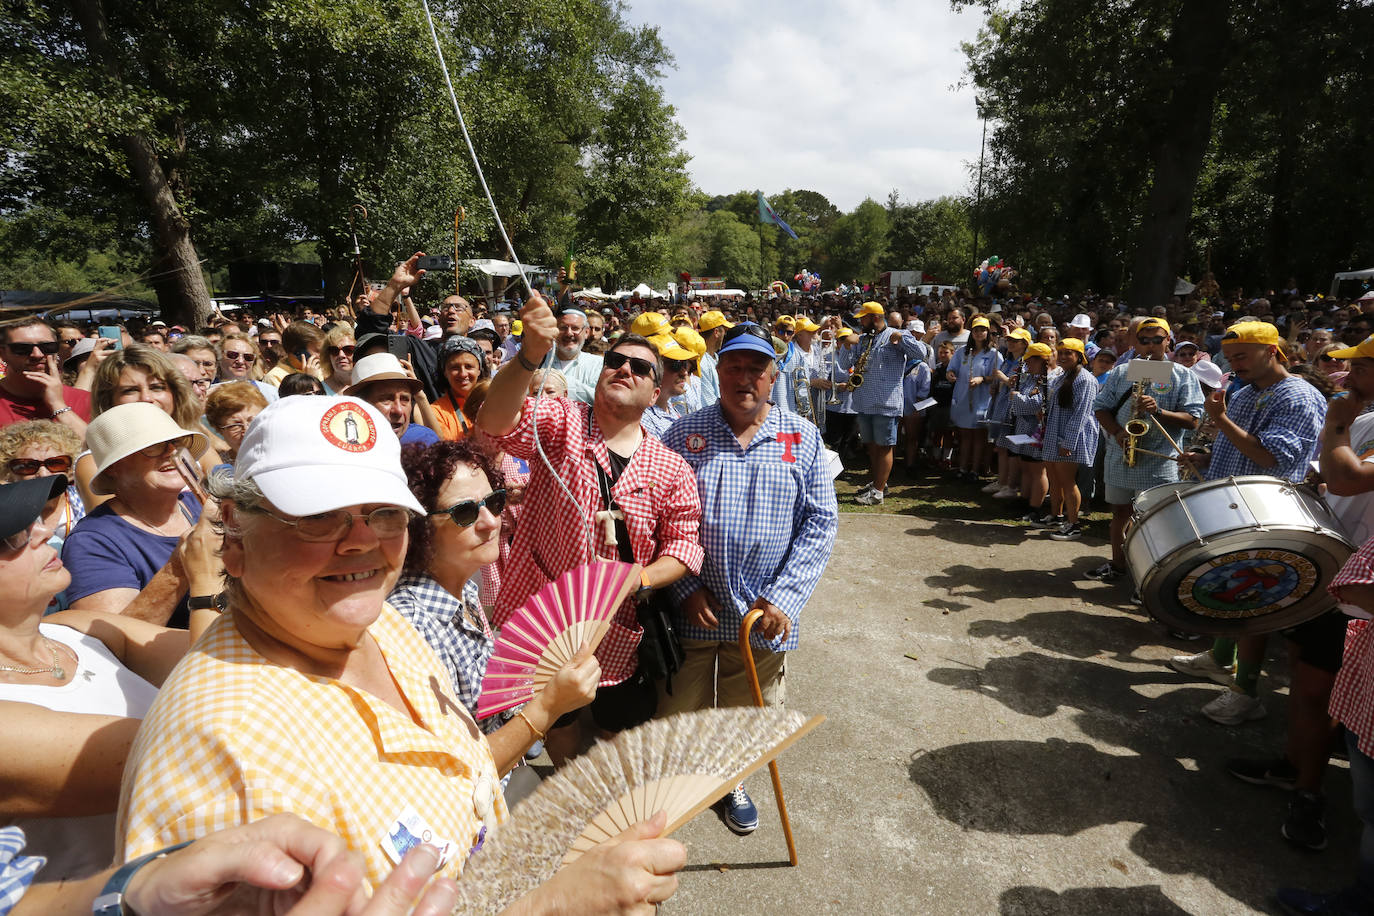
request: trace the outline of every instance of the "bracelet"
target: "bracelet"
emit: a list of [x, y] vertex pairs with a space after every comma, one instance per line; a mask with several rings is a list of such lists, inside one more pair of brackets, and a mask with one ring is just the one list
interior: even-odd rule
[[652, 587], [648, 579], [647, 573], [645, 569], [641, 567], [640, 572], [640, 577], [641, 587], [644, 589], [651, 589]]
[[541, 741], [545, 740], [545, 733], [540, 732], [527, 717], [523, 710], [516, 712], [517, 717], [524, 721], [537, 740]]
[[516, 358], [520, 365], [526, 370], [530, 372], [534, 372], [538, 370], [538, 365], [530, 363], [521, 349], [517, 354]]
[[51, 413], [51, 419], [55, 419], [62, 414], [68, 412], [72, 412], [73, 408], [69, 406], [64, 406], [59, 408]]

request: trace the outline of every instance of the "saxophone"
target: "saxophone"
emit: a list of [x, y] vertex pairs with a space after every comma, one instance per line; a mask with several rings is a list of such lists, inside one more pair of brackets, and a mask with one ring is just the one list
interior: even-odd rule
[[1139, 416], [1139, 400], [1143, 396], [1145, 381], [1135, 383], [1131, 397], [1132, 404], [1130, 417], [1124, 425], [1127, 435], [1127, 440], [1123, 447], [1125, 466], [1134, 467], [1137, 460], [1137, 447], [1139, 440], [1149, 432], [1150, 428], [1149, 422]]
[[874, 332], [870, 337], [869, 342], [856, 361], [848, 380], [848, 385], [851, 391], [857, 389], [863, 385], [864, 379], [864, 371], [872, 349], [876, 342], [878, 334]]

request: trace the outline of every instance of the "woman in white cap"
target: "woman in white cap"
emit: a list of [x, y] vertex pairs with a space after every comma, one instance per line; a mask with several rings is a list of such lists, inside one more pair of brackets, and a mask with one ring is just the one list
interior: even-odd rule
[[[439, 851], [439, 872], [459, 876], [468, 857], [507, 815], [498, 779], [516, 760], [498, 760], [455, 692], [448, 672], [414, 627], [386, 601], [404, 568], [410, 520], [426, 511], [410, 491], [400, 460], [400, 446], [385, 415], [357, 397], [284, 398], [258, 415], [243, 444], [232, 478], [219, 471], [209, 485], [223, 505], [227, 608], [159, 693], [130, 754], [119, 818], [120, 855], [126, 860], [229, 826], [284, 812], [294, 813], [336, 833], [363, 858], [367, 881], [381, 883], [419, 836]], [[663, 900], [676, 883], [645, 874], [637, 900]], [[653, 836], [654, 821], [637, 835]]]
[[125, 616], [70, 611], [44, 617], [53, 597], [67, 587], [71, 577], [49, 540], [54, 530], [45, 519], [45, 509], [67, 489], [66, 475], [33, 476], [0, 486], [0, 718], [7, 732], [0, 742], [0, 810], [27, 833], [30, 853], [48, 857], [45, 880], [79, 879], [106, 867], [113, 857], [114, 821], [124, 760], [159, 684], [190, 646], [189, 636]]
[[214, 612], [213, 596], [219, 591], [213, 570], [193, 576], [173, 560], [180, 544], [195, 532], [200, 550], [212, 536], [209, 519], [200, 526], [201, 502], [186, 489], [186, 482], [178, 468], [176, 454], [183, 447], [194, 459], [207, 450], [205, 434], [181, 427], [156, 405], [141, 402], [117, 405], [92, 420], [86, 436], [96, 468], [91, 486], [95, 494], [112, 497], [79, 522], [63, 545], [63, 557], [73, 576], [67, 595], [74, 609], [133, 614], [141, 619], [182, 628], [189, 626], [193, 609], [204, 615]]

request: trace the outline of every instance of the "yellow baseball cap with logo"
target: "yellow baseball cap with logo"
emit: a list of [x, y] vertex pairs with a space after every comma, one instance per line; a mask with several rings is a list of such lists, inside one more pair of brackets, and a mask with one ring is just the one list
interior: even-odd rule
[[670, 331], [670, 324], [666, 316], [656, 311], [647, 311], [635, 317], [632, 322], [630, 332], [634, 334], [647, 338]]
[[784, 328], [788, 330], [795, 330], [796, 324], [795, 320], [791, 316], [785, 315], [781, 315], [774, 321], [774, 328]]
[[1374, 358], [1374, 334], [1352, 347], [1330, 351], [1324, 355], [1337, 359]]
[[1070, 350], [1077, 353], [1081, 356], [1085, 356], [1085, 350], [1083, 342], [1077, 338], [1067, 337], [1058, 342], [1057, 349], [1061, 351], [1066, 350]]
[[970, 330], [979, 328], [990, 329], [990, 322], [988, 318], [980, 315], [973, 319], [970, 325]]
[[882, 305], [875, 301], [870, 301], [862, 304], [862, 306], [854, 313], [852, 317], [859, 318], [865, 315], [870, 315], [885, 316], [885, 311]]
[[1006, 336], [1010, 339], [1019, 339], [1029, 343], [1033, 342], [1031, 336], [1028, 330], [1022, 327], [1018, 327], [1008, 332]]

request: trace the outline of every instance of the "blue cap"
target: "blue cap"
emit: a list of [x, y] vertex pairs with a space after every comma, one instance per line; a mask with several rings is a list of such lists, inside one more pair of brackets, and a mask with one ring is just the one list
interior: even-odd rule
[[726, 332], [723, 344], [717, 354], [718, 357], [730, 352], [747, 350], [760, 353], [775, 359], [777, 355], [773, 346], [771, 335], [758, 324], [751, 322], [741, 322]]

